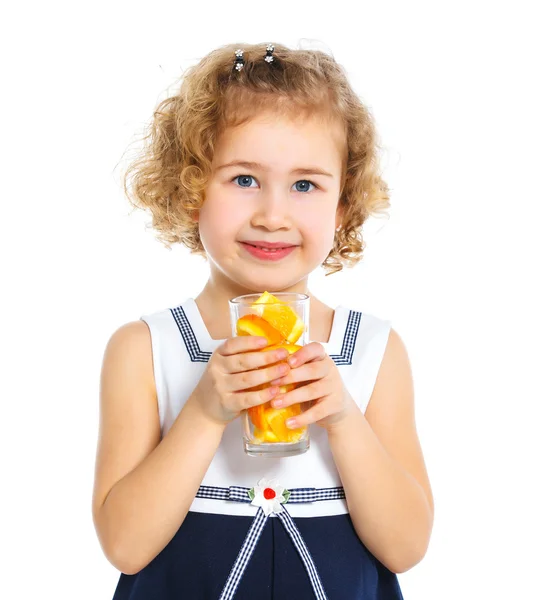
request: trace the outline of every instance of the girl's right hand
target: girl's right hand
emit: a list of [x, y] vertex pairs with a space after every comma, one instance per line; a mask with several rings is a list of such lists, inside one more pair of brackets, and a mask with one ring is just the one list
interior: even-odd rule
[[195, 401], [203, 414], [211, 420], [224, 426], [237, 417], [242, 410], [270, 401], [280, 391], [277, 385], [254, 391], [250, 388], [266, 384], [287, 374], [291, 368], [284, 362], [289, 353], [283, 348], [264, 352], [260, 351], [269, 343], [265, 338], [257, 336], [239, 336], [229, 338], [214, 351], [200, 380], [188, 402]]

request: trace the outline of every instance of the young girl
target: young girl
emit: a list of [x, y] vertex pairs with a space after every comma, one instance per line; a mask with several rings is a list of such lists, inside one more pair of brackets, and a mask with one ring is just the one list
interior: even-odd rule
[[[133, 203], [152, 212], [154, 227], [166, 245], [178, 242], [207, 258], [210, 276], [200, 294], [177, 307], [147, 315], [118, 329], [108, 342], [102, 368], [100, 426], [93, 503], [94, 522], [104, 553], [121, 573], [114, 600], [180, 599], [297, 600], [402, 599], [396, 574], [407, 571], [424, 557], [433, 527], [433, 498], [415, 426], [412, 378], [405, 346], [388, 321], [341, 306], [333, 310], [308, 290], [308, 275], [322, 264], [329, 274], [356, 263], [363, 253], [362, 226], [368, 216], [389, 207], [388, 190], [378, 173], [376, 133], [372, 116], [349, 85], [342, 67], [324, 52], [259, 44], [223, 47], [213, 51], [185, 74], [179, 93], [159, 104], [145, 153], [130, 168]], [[296, 291], [310, 295], [310, 343], [287, 358], [286, 350], [260, 352], [266, 340], [255, 336], [231, 337], [228, 300], [238, 295], [266, 291]], [[311, 446], [307, 453], [287, 458], [255, 458], [244, 454], [239, 416], [242, 410], [271, 400], [274, 407], [310, 402], [290, 427], [309, 425]], [[275, 500], [283, 487], [291, 492], [290, 500], [282, 504]], [[278, 394], [280, 384], [304, 384], [285, 394]], [[253, 504], [247, 494], [252, 487], [257, 492]], [[251, 389], [270, 382], [267, 389]]]

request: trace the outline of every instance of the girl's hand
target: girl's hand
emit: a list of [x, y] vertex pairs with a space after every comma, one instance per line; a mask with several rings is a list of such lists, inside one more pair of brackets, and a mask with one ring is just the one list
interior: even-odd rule
[[279, 391], [278, 385], [255, 391], [249, 389], [264, 384], [289, 372], [290, 368], [285, 362], [274, 364], [288, 357], [288, 352], [284, 349], [260, 352], [268, 343], [265, 338], [257, 336], [239, 336], [228, 339], [216, 349], [208, 362], [207, 367], [193, 393], [190, 399], [197, 403], [198, 407], [209, 419], [222, 425], [226, 425], [238, 416], [242, 410], [270, 401]]
[[312, 342], [291, 355], [287, 361], [293, 369], [287, 375], [272, 381], [273, 385], [307, 382], [303, 385], [285, 394], [276, 397], [272, 403], [273, 407], [279, 408], [302, 402], [313, 402], [312, 407], [308, 408], [295, 418], [289, 419], [286, 423], [288, 427], [295, 428], [302, 427], [314, 423], [329, 430], [352, 413], [360, 410], [345, 387], [337, 367], [320, 343]]

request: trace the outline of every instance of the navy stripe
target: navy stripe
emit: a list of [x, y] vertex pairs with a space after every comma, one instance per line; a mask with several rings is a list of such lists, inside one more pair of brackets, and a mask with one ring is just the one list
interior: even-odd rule
[[[344, 487], [332, 487], [330, 488], [295, 488], [289, 489], [290, 495], [287, 503], [291, 504], [296, 503], [306, 503], [339, 499], [345, 499]], [[240, 486], [221, 487], [201, 485], [195, 497], [208, 499], [227, 500], [250, 503], [249, 493], [249, 488]]]
[[336, 365], [351, 365], [352, 361], [362, 313], [350, 310], [340, 355], [330, 355]]
[[170, 310], [179, 329], [192, 362], [208, 362], [212, 354], [212, 352], [201, 351], [196, 337], [192, 327], [184, 312], [183, 308], [180, 306]]
[[317, 600], [327, 600], [327, 596], [310, 552], [292, 518], [286, 509], [276, 514], [281, 521], [291, 539], [303, 562], [309, 577], [315, 596]]
[[[182, 307], [183, 306], [179, 306], [170, 310], [175, 321], [179, 329], [189, 355], [192, 362], [208, 362], [213, 352], [210, 352], [201, 350], [194, 331]], [[361, 312], [350, 310], [347, 322], [340, 354], [329, 355], [337, 366], [350, 365], [352, 364], [356, 341], [362, 314]]]
[[220, 595], [219, 600], [230, 600], [234, 597], [235, 593], [249, 561], [261, 536], [261, 534], [268, 518], [264, 513], [260, 506], [255, 517], [226, 582], [225, 586]]

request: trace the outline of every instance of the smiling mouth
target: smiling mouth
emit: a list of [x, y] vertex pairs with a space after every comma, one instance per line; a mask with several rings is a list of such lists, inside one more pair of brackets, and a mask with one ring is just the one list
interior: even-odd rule
[[273, 247], [258, 245], [248, 242], [240, 242], [240, 245], [242, 245], [248, 253], [257, 258], [265, 260], [278, 261], [290, 255], [298, 246], [286, 243], [279, 242]]
[[271, 248], [262, 246], [257, 246], [252, 244], [246, 243], [246, 245], [251, 246], [249, 247], [255, 248], [261, 251], [271, 253], [275, 253], [279, 251], [282, 251], [286, 249], [292, 248], [295, 246], [288, 246]]
[[264, 251], [283, 250], [296, 247], [296, 244], [285, 242], [256, 242], [242, 241], [241, 243]]

